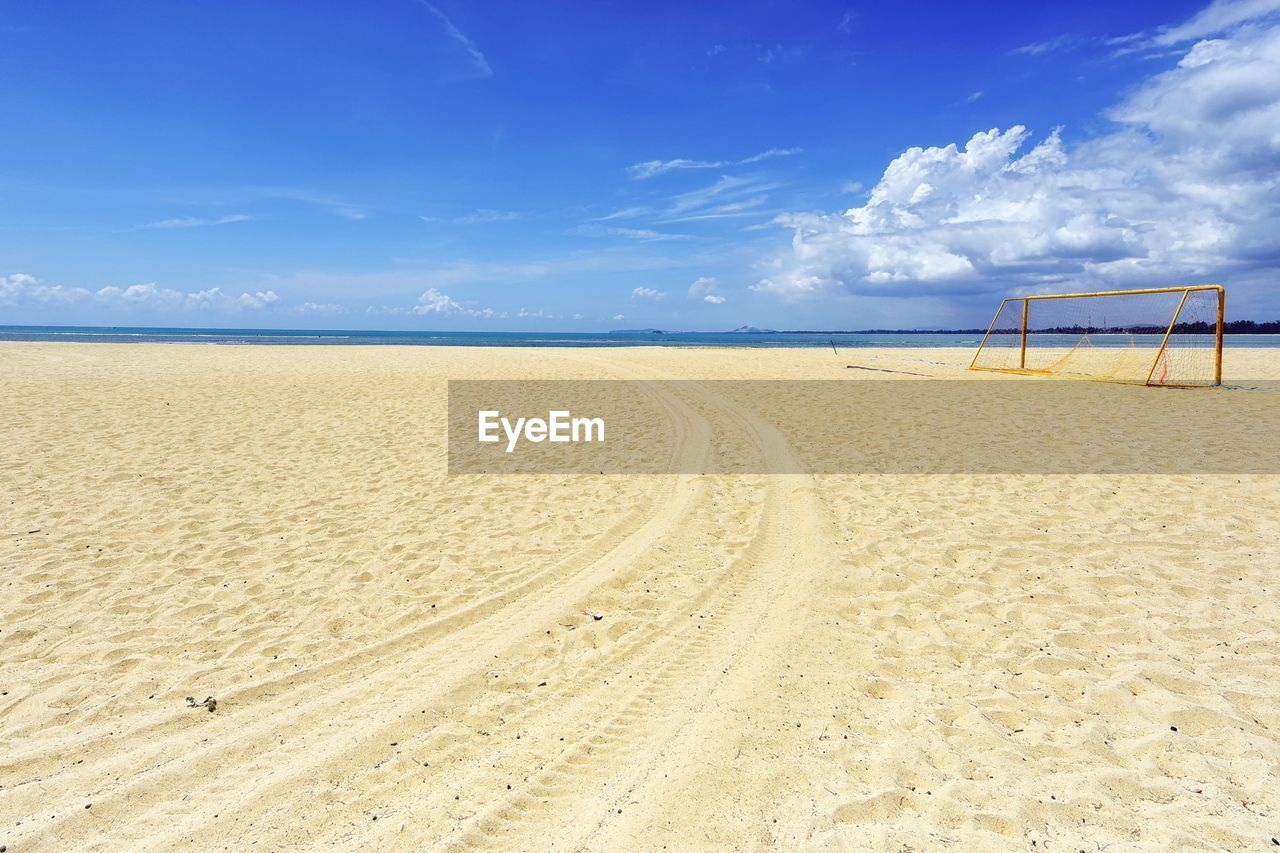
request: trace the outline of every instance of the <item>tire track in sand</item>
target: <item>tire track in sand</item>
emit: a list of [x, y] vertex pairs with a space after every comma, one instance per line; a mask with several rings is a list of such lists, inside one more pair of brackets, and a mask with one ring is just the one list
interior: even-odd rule
[[[607, 718], [525, 779], [522, 791], [467, 818], [448, 839], [450, 847], [491, 846], [525, 849], [583, 845], [599, 849], [634, 849], [639, 839], [616, 824], [631, 798], [651, 799], [665, 792], [667, 777], [689, 764], [704, 742], [713, 742], [694, 733], [724, 725], [716, 710], [725, 699], [761, 678], [766, 648], [785, 638], [804, 622], [795, 615], [803, 611], [815, 570], [812, 555], [821, 553], [831, 534], [810, 477], [776, 476], [767, 479], [765, 504], [757, 534], [742, 561], [742, 577], [752, 580], [750, 593], [709, 630], [687, 639], [684, 632], [665, 638], [650, 656], [661, 663], [650, 683], [631, 691]], [[751, 431], [767, 465], [778, 470], [797, 470], [795, 458], [781, 434], [745, 409], [702, 387], [704, 403]], [[600, 815], [597, 822], [583, 822], [583, 813]], [[724, 763], [726, 756], [713, 755], [706, 761]], [[600, 843], [601, 836], [613, 836], [610, 843]], [[658, 789], [649, 794], [637, 793], [644, 788]]]
[[[665, 486], [647, 519], [611, 548], [606, 537], [595, 541], [600, 553], [579, 554], [557, 563], [560, 574], [504, 592], [467, 609], [474, 618], [454, 617], [434, 641], [423, 644], [423, 631], [408, 631], [377, 646], [306, 672], [288, 674], [275, 683], [255, 684], [227, 694], [224, 709], [259, 703], [254, 721], [246, 726], [232, 713], [203, 719], [209, 733], [199, 748], [175, 755], [173, 745], [189, 737], [190, 712], [180, 712], [171, 722], [115, 735], [129, 746], [92, 766], [69, 764], [65, 754], [43, 755], [43, 766], [16, 759], [5, 768], [34, 774], [31, 795], [37, 803], [14, 811], [38, 814], [48, 810], [56, 815], [48, 821], [32, 820], [32, 834], [18, 837], [68, 840], [92, 831], [88, 816], [71, 807], [49, 807], [40, 788], [44, 783], [76, 793], [73, 803], [91, 795], [101, 815], [116, 798], [146, 803], [158, 822], [168, 823], [190, 810], [174, 803], [174, 791], [182, 790], [189, 800], [223, 779], [253, 778], [265, 766], [287, 779], [304, 777], [336, 756], [376, 739], [399, 718], [432, 702], [429, 689], [446, 690], [469, 676], [468, 662], [483, 662], [526, 641], [531, 626], [541, 626], [547, 612], [561, 613], [652, 548], [698, 506], [706, 491], [694, 477], [678, 477]], [[709, 429], [691, 409], [660, 398], [677, 428], [679, 451], [690, 465], [709, 451]], [[397, 691], [407, 674], [419, 677], [427, 672], [435, 677], [426, 694]], [[337, 708], [341, 718], [360, 724], [368, 734], [350, 743], [349, 729], [331, 733]], [[146, 824], [136, 825], [137, 837], [146, 837]], [[257, 788], [252, 784], [232, 785], [233, 789]], [[10, 796], [22, 784], [5, 786]], [[384, 660], [393, 651], [398, 659]]]

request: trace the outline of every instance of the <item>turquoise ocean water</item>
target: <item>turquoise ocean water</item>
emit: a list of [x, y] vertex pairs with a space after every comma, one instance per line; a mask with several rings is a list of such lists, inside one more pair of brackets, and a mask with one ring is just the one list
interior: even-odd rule
[[[832, 340], [840, 348], [879, 347], [977, 347], [982, 335], [974, 333], [837, 332], [833, 333], [769, 332], [660, 332], [639, 331], [588, 333], [566, 332], [481, 332], [167, 328], [0, 326], [0, 341], [51, 341], [115, 343], [174, 343], [232, 345], [419, 345], [442, 346], [540, 347], [697, 346], [728, 347], [831, 347]], [[1280, 335], [1227, 335], [1227, 346], [1280, 347]], [[1094, 345], [1130, 346], [1129, 335], [1100, 335], [1094, 337]], [[1070, 345], [1076, 338], [1062, 335], [1064, 345]], [[1042, 336], [1041, 343], [1053, 343], [1045, 339], [1058, 336]], [[1134, 336], [1141, 339], [1155, 336]]]

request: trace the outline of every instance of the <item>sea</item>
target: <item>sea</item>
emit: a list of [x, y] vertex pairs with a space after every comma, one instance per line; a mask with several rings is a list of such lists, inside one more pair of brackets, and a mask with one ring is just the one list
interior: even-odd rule
[[[231, 345], [369, 345], [505, 347], [620, 347], [653, 346], [778, 348], [803, 347], [865, 348], [870, 347], [927, 348], [940, 347], [977, 347], [983, 336], [978, 333], [931, 332], [677, 332], [666, 331], [562, 332], [387, 331], [266, 329], [20, 326], [0, 326], [0, 341], [43, 341], [97, 343], [149, 343]], [[1226, 346], [1280, 347], [1280, 335], [1226, 335]], [[1161, 336], [1095, 335], [1093, 341], [1096, 346], [1128, 346], [1152, 338], [1157, 345]], [[1038, 336], [1038, 343], [1054, 345], [1053, 336]], [[1077, 338], [1063, 334], [1061, 343], [1069, 347]]]

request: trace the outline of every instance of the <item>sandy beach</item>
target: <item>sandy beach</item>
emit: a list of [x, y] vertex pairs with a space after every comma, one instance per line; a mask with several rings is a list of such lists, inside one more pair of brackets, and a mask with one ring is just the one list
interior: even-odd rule
[[[848, 370], [848, 364], [967, 382], [970, 349], [516, 349], [0, 343], [0, 475], [0, 843], [10, 851], [86, 849], [504, 849], [523, 850], [986, 849], [997, 850], [1272, 849], [1280, 835], [1280, 476], [1201, 472], [1188, 446], [1177, 475], [448, 476], [444, 462], [448, 379], [829, 379], [875, 381], [904, 374]], [[754, 431], [750, 416], [710, 398], [692, 402], [675, 435], [694, 452], [720, 430]], [[1227, 377], [1280, 380], [1280, 350], [1229, 349]], [[754, 453], [805, 457], [818, 451], [755, 432]], [[1124, 388], [1124, 394], [1226, 393]]]

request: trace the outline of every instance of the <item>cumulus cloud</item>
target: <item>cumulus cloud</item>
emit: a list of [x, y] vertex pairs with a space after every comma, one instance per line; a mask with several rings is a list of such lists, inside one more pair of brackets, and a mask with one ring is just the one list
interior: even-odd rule
[[126, 286], [108, 286], [95, 290], [79, 287], [45, 283], [28, 274], [18, 273], [0, 277], [0, 304], [35, 307], [64, 306], [79, 304], [108, 308], [203, 310], [232, 308], [259, 309], [277, 302], [280, 297], [273, 291], [260, 291], [253, 293], [243, 293], [236, 299], [215, 288], [192, 292], [159, 287], [154, 283], [143, 283]]
[[1065, 146], [1057, 129], [1037, 139], [1023, 126], [977, 132], [962, 146], [911, 148], [891, 162], [863, 205], [835, 215], [792, 213], [775, 220], [792, 229], [792, 252], [754, 289], [792, 296], [840, 287], [852, 292], [886, 295], [975, 292], [1046, 285], [1132, 285], [1197, 281], [1229, 275], [1255, 276], [1280, 260], [1280, 27], [1254, 24], [1238, 28], [1228, 36], [1194, 43], [1175, 66], [1152, 77], [1106, 114], [1115, 124], [1110, 131], [1073, 147]]
[[448, 295], [433, 286], [425, 290], [412, 306], [369, 306], [365, 313], [372, 314], [433, 316], [457, 316], [487, 319], [494, 318], [504, 318], [508, 316], [505, 312], [497, 312], [491, 308], [476, 308], [461, 304]]
[[631, 297], [633, 300], [640, 299], [646, 299], [658, 301], [663, 300], [666, 296], [665, 292], [650, 288], [644, 287], [635, 287], [632, 292]]
[[711, 304], [720, 305], [726, 303], [727, 299], [722, 296], [711, 294], [703, 296], [703, 302]]
[[472, 308], [463, 306], [444, 293], [433, 287], [426, 290], [422, 293], [415, 305], [408, 309], [408, 313], [419, 315], [457, 315], [486, 318], [495, 316], [495, 312], [488, 308]]
[[419, 298], [417, 304], [410, 310], [416, 314], [450, 314], [459, 313], [464, 309], [450, 297], [434, 288], [428, 288]]
[[633, 178], [642, 179], [653, 177], [677, 170], [702, 169], [712, 169], [752, 164], [768, 159], [779, 157], [792, 156], [801, 152], [800, 148], [773, 148], [739, 160], [700, 160], [680, 158], [669, 160], [651, 160], [634, 164], [627, 169]]
[[238, 303], [242, 306], [248, 308], [261, 308], [279, 301], [279, 296], [273, 291], [270, 290], [266, 291], [260, 291], [253, 293], [242, 293], [238, 299]]

